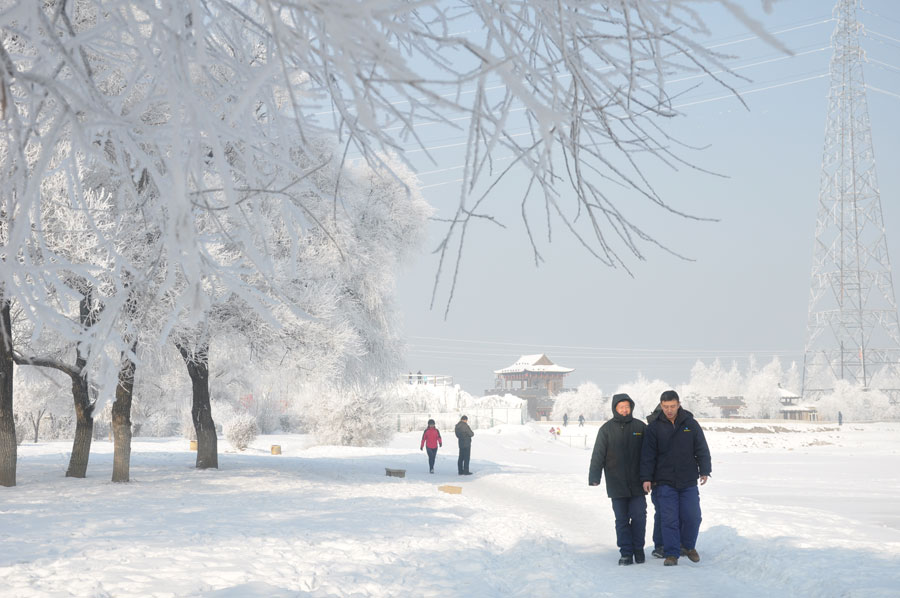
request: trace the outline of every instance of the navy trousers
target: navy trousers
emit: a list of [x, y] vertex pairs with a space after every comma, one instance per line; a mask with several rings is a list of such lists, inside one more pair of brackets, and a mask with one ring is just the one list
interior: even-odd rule
[[471, 446], [464, 447], [460, 446], [459, 448], [458, 467], [458, 473], [461, 474], [465, 473], [469, 471], [469, 465], [471, 449]]
[[611, 498], [615, 519], [615, 526], [617, 538], [617, 545], [622, 556], [629, 556], [644, 548], [646, 524], [646, 499], [644, 494], [636, 497], [616, 498]]
[[663, 545], [660, 508], [658, 504], [658, 486], [653, 486], [650, 496], [654, 509], [654, 518], [652, 536], [653, 543], [655, 548], [664, 546]]
[[699, 488], [695, 486], [679, 490], [669, 485], [659, 485], [658, 490], [657, 501], [660, 510], [662, 533], [665, 555], [676, 557], [680, 556], [681, 548], [695, 549], [700, 525], [702, 521], [699, 498]]
[[428, 456], [429, 465], [429, 469], [433, 471], [438, 447], [432, 448], [426, 447], [426, 451]]

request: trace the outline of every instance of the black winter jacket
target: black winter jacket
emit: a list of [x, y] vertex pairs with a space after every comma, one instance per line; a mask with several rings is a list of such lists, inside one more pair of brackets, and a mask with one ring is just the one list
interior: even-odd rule
[[702, 429], [689, 411], [679, 408], [674, 424], [667, 419], [664, 414], [660, 414], [649, 424], [642, 450], [640, 469], [640, 479], [658, 484], [667, 485], [680, 489], [696, 486], [699, 476], [711, 474], [711, 461], [710, 452]]
[[455, 427], [455, 434], [458, 439], [458, 444], [460, 448], [470, 447], [474, 433], [466, 422], [460, 420]]
[[616, 394], [612, 402], [613, 418], [602, 425], [598, 433], [593, 450], [589, 473], [589, 485], [600, 484], [602, 471], [606, 470], [606, 483], [607, 493], [610, 498], [622, 498], [644, 495], [639, 474], [641, 452], [646, 426], [640, 419], [634, 419], [632, 415], [622, 416], [615, 411], [616, 405], [622, 401], [629, 401], [633, 411], [634, 403], [627, 394]]

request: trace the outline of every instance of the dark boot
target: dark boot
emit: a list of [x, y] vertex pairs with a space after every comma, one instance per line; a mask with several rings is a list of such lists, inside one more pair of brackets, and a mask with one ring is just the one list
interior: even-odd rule
[[643, 549], [638, 549], [640, 550], [635, 550], [634, 555], [634, 562], [637, 564], [643, 564], [645, 561], [645, 553]]
[[652, 554], [653, 557], [661, 559], [665, 558], [664, 548], [663, 546], [654, 547], [654, 548], [651, 554]]
[[618, 564], [621, 565], [629, 565], [633, 564], [633, 556], [631, 555], [626, 555], [628, 556], [623, 556], [619, 559]]

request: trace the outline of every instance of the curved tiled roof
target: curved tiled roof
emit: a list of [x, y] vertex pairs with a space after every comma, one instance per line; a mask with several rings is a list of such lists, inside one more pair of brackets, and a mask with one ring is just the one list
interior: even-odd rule
[[505, 368], [493, 371], [496, 374], [521, 373], [569, 373], [574, 371], [574, 368], [569, 368], [554, 364], [545, 354], [521, 355], [516, 362]]

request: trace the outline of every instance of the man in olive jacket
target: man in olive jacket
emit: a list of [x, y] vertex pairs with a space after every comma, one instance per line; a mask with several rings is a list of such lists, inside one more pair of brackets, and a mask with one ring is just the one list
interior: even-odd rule
[[657, 492], [657, 507], [660, 512], [666, 566], [677, 565], [679, 556], [685, 555], [694, 563], [701, 559], [695, 547], [698, 536], [701, 519], [698, 479], [701, 485], [706, 483], [711, 473], [711, 462], [710, 451], [701, 428], [691, 413], [681, 407], [678, 394], [673, 390], [667, 390], [660, 396], [660, 403], [663, 414], [650, 423], [643, 446], [640, 473], [644, 489], [649, 492], [655, 483]]
[[612, 399], [613, 418], [604, 423], [598, 432], [593, 451], [589, 473], [589, 484], [594, 487], [601, 482], [601, 474], [605, 469], [607, 493], [611, 499], [615, 518], [615, 526], [620, 553], [619, 566], [645, 562], [644, 546], [646, 523], [646, 500], [639, 473], [642, 447], [646, 425], [641, 420], [632, 418], [634, 403], [627, 393], [615, 394]]

